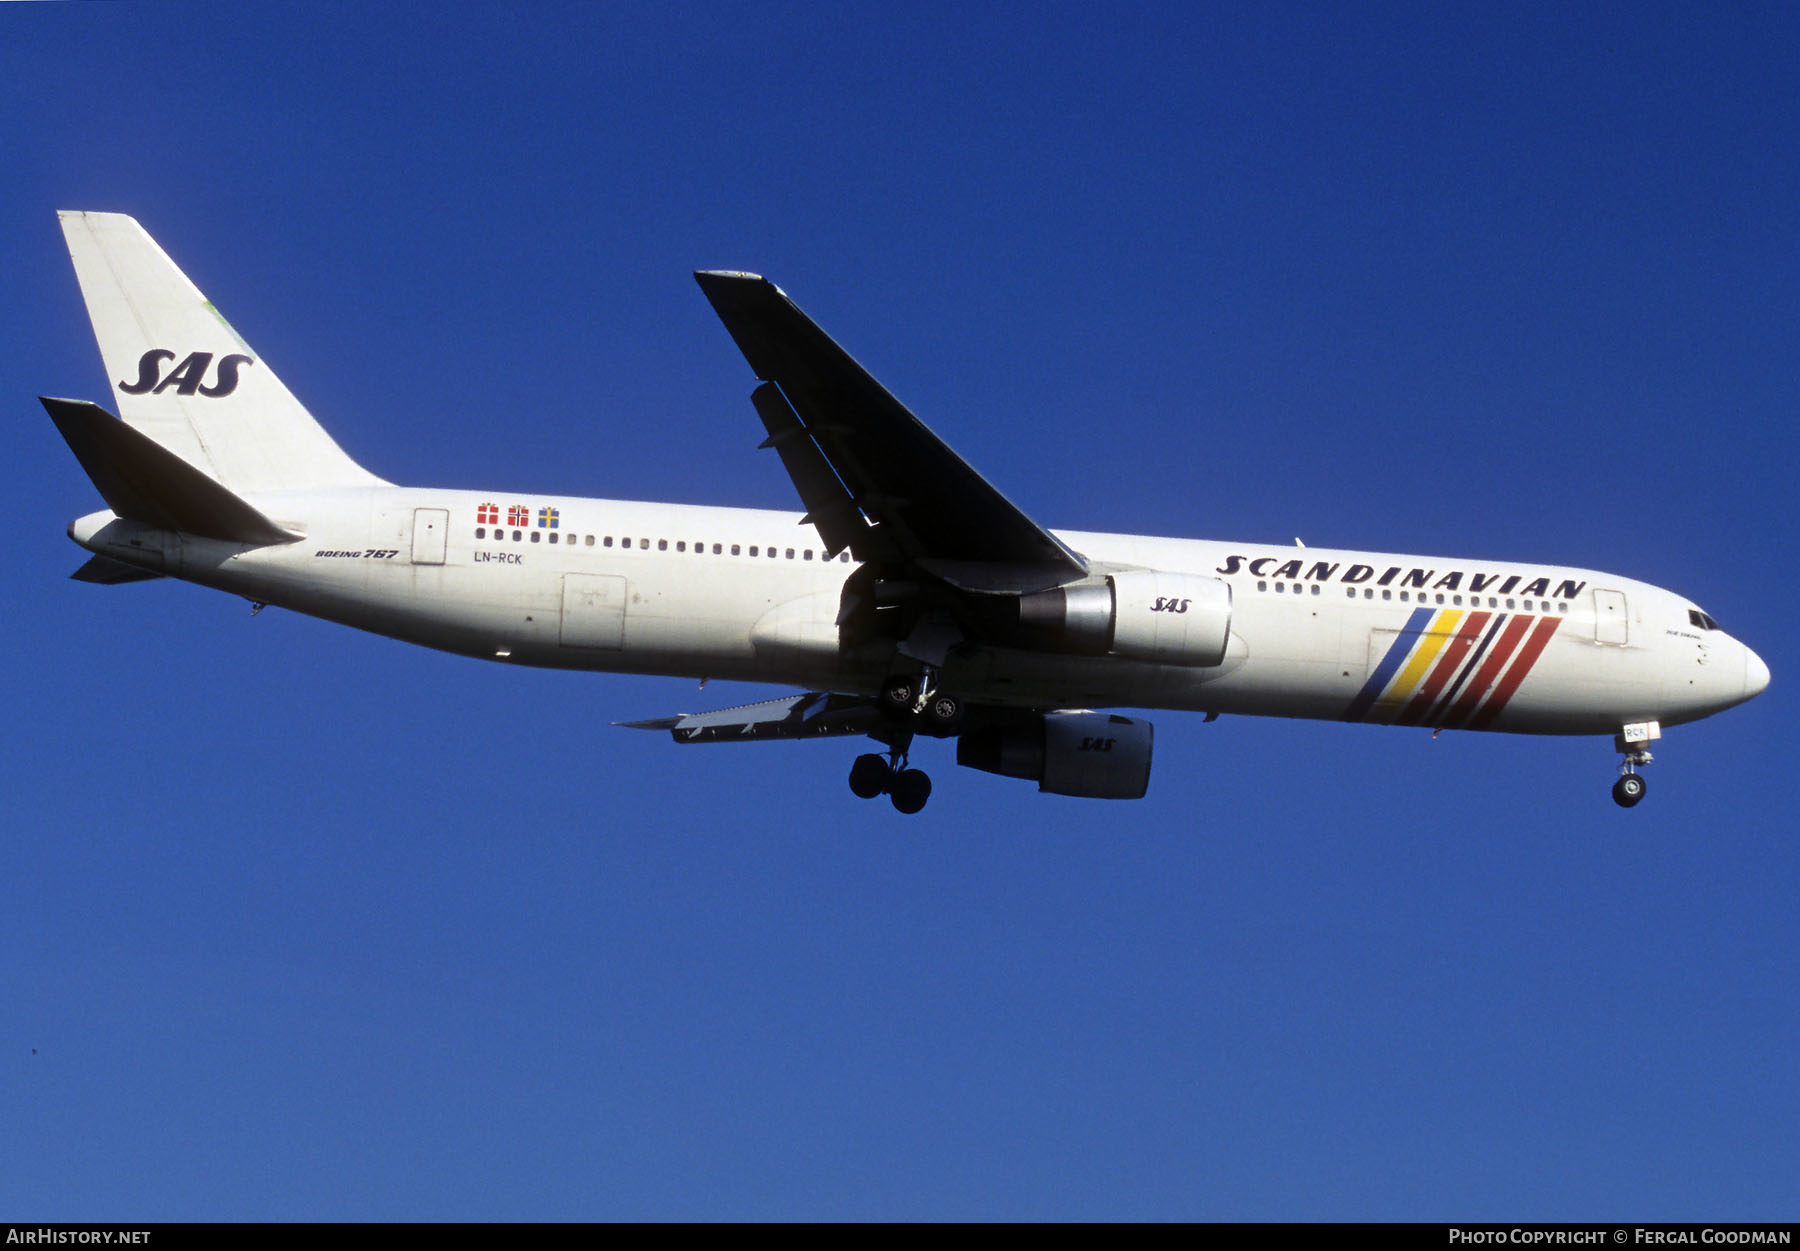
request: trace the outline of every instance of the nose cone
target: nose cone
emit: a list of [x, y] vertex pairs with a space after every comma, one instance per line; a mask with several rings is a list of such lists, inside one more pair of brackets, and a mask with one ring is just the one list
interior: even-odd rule
[[1752, 650], [1745, 646], [1744, 650], [1745, 680], [1743, 696], [1746, 700], [1759, 694], [1769, 685], [1770, 673], [1767, 664]]

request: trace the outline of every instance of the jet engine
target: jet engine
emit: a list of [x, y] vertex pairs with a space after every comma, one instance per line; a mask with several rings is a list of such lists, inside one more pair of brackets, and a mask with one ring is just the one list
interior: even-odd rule
[[1223, 662], [1229, 638], [1232, 601], [1230, 585], [1219, 578], [1141, 569], [1113, 574], [1103, 579], [1024, 595], [1018, 601], [1019, 623], [1024, 634], [1052, 648], [1094, 655], [1108, 654], [1161, 664], [1213, 667]]
[[1023, 715], [1017, 722], [965, 732], [958, 738], [957, 763], [974, 769], [1038, 782], [1040, 792], [1085, 797], [1120, 799], [1140, 798], [1146, 793], [1151, 764], [1153, 727], [1149, 721], [1098, 712], [1061, 712]]

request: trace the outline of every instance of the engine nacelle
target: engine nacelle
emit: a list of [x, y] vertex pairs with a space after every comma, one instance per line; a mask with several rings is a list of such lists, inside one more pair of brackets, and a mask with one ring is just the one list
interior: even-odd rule
[[1041, 792], [1094, 798], [1135, 799], [1146, 794], [1151, 765], [1153, 726], [1149, 721], [1098, 712], [1032, 714], [1015, 724], [966, 732], [958, 738], [957, 764], [993, 773], [1036, 781]]
[[1052, 646], [1092, 655], [1108, 654], [1162, 664], [1210, 667], [1222, 664], [1229, 641], [1232, 599], [1229, 583], [1209, 576], [1139, 569], [1110, 575], [1104, 580], [1024, 595], [1019, 600], [1020, 627]]

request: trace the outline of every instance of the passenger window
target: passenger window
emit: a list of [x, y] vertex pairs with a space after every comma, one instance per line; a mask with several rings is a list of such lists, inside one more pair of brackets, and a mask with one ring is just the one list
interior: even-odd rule
[[1452, 598], [1454, 606], [1461, 606], [1463, 601], [1461, 595], [1454, 595]]
[[667, 551], [668, 547], [668, 541], [665, 539], [659, 539], [657, 543], [657, 550], [662, 551]]
[[512, 541], [516, 542], [521, 541], [522, 535], [521, 531], [517, 530], [512, 530]]
[[1259, 581], [1257, 584], [1257, 588], [1259, 592], [1266, 592], [1268, 588], [1268, 585], [1266, 581]]
[[730, 548], [730, 554], [734, 556], [740, 555], [740, 545], [734, 543]]
[[1320, 588], [1317, 584], [1313, 584], [1310, 588], [1311, 595], [1318, 596], [1320, 593]]
[[1509, 610], [1515, 609], [1515, 601], [1509, 597], [1505, 602], [1505, 606]]
[[1441, 593], [1435, 594], [1435, 603], [1442, 606], [1445, 602], [1445, 596]]
[[486, 536], [486, 532], [484, 527], [477, 527], [475, 534], [476, 539], [484, 539]]
[[1383, 589], [1382, 594], [1383, 601], [1391, 601], [1393, 592], [1388, 589]]
[[585, 535], [585, 546], [593, 546], [595, 537], [591, 534]]
[[541, 532], [533, 530], [530, 536], [530, 541], [535, 544], [541, 541]]
[[555, 545], [558, 541], [558, 532], [552, 530], [549, 534], [549, 542]]
[[1401, 602], [1410, 602], [1409, 592], [1403, 589], [1400, 593], [1400, 598]]
[[752, 557], [757, 557], [759, 554], [759, 546], [753, 545], [748, 548], [748, 555]]
[[795, 549], [785, 549], [785, 558], [791, 560], [795, 558]]
[[714, 543], [712, 546], [712, 555], [720, 555], [722, 551], [722, 546], [718, 543]]

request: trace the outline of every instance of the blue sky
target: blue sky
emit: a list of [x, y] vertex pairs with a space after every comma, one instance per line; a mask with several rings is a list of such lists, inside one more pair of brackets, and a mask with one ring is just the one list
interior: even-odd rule
[[[0, 256], [12, 552], [0, 898], [0, 1214], [8, 1219], [816, 1217], [1793, 1220], [1800, 1173], [1795, 825], [1781, 731], [1800, 658], [1790, 634], [1800, 182], [1800, 21], [1789, 6], [878, 6], [721, 4], [663, 6], [11, 5], [0, 8]], [[766, 272], [1011, 498], [1047, 525], [1596, 566], [1688, 593], [1769, 661], [1775, 683], [1757, 702], [1666, 735], [1639, 809], [1613, 806], [1611, 743], [1159, 714], [1152, 792], [1137, 804], [1060, 800], [921, 751], [937, 792], [919, 819], [849, 795], [849, 742], [685, 749], [608, 723], [751, 697], [753, 688], [515, 670], [422, 651], [171, 582], [103, 589], [66, 580], [83, 557], [61, 530], [99, 501], [33, 397], [110, 395], [53, 214], [60, 207], [134, 214], [355, 456], [387, 478], [434, 485], [788, 508], [794, 496], [747, 403], [752, 377], [688, 274], [709, 267]]]

